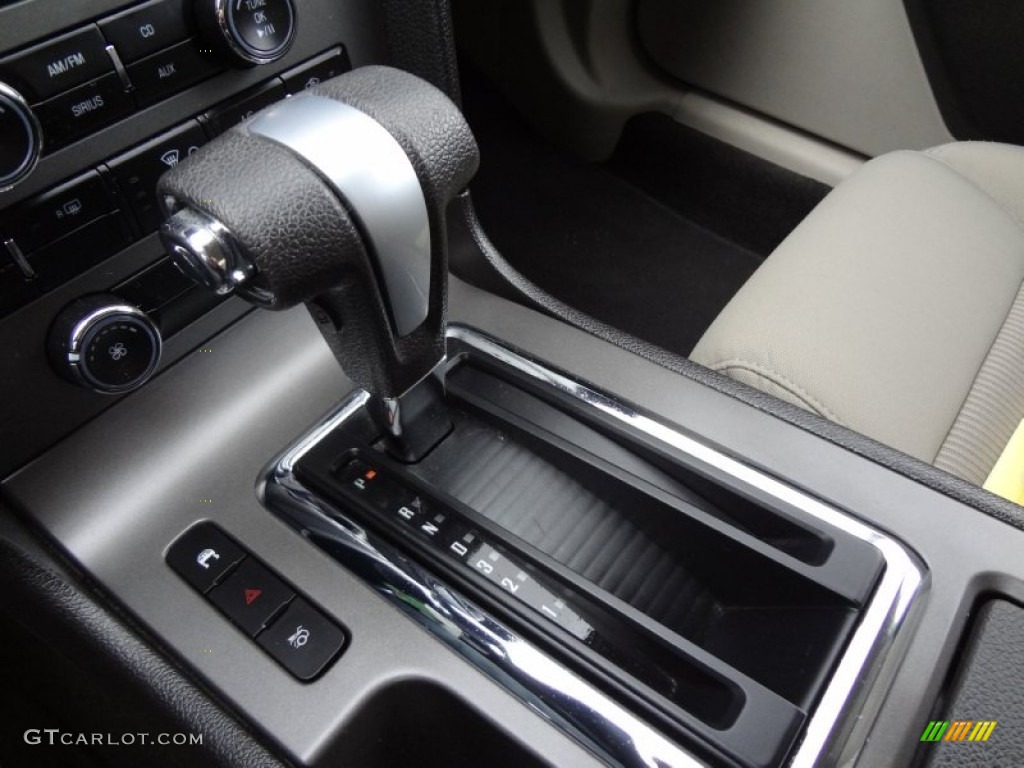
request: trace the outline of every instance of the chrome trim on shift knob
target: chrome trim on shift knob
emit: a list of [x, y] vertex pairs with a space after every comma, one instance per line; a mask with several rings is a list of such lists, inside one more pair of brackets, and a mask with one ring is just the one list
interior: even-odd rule
[[426, 200], [415, 170], [405, 150], [388, 130], [370, 116], [344, 103], [312, 93], [302, 93], [266, 109], [244, 126], [248, 133], [271, 140], [301, 157], [328, 181], [358, 221], [382, 281], [397, 336], [404, 336], [416, 329], [428, 316], [431, 261], [431, 238]]
[[209, 214], [189, 208], [183, 208], [163, 223], [160, 232], [160, 237], [167, 251], [177, 266], [187, 275], [219, 295], [226, 295], [235, 292], [261, 305], [268, 306], [274, 303], [273, 297], [264, 291], [245, 285], [258, 272], [255, 263], [238, 245], [227, 227]]

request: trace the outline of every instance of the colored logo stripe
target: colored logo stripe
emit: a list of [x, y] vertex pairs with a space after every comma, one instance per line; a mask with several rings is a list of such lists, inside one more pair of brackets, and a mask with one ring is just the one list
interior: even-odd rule
[[930, 721], [920, 739], [923, 742], [935, 742], [941, 740], [943, 736], [946, 732], [950, 725], [949, 721]]
[[943, 741], [962, 741], [968, 735], [970, 728], [974, 725], [973, 721], [953, 721]]
[[967, 740], [982, 742], [987, 741], [991, 735], [998, 721], [979, 721], [971, 732]]
[[920, 742], [937, 742], [941, 741], [952, 742], [983, 742], [988, 740], [997, 725], [997, 721], [930, 721], [920, 737]]

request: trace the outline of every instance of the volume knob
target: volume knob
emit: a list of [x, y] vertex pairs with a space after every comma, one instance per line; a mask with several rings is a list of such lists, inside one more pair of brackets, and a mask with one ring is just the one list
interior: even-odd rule
[[196, 7], [197, 20], [209, 39], [226, 55], [237, 63], [246, 66], [265, 64], [278, 60], [286, 54], [294, 39], [296, 28], [296, 13], [293, 0], [198, 0]]
[[18, 92], [0, 81], [0, 193], [11, 188], [31, 173], [37, 163], [41, 149], [41, 133], [39, 124], [27, 103]]

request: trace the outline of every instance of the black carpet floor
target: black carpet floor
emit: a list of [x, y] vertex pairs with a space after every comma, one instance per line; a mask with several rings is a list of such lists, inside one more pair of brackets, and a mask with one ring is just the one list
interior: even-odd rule
[[477, 77], [464, 77], [465, 111], [481, 148], [481, 169], [470, 186], [482, 225], [500, 252], [521, 273], [560, 300], [608, 324], [677, 353], [687, 355], [716, 316], [767, 255], [828, 191], [826, 186], [787, 171], [686, 128], [661, 115], [642, 115], [630, 121], [614, 156], [605, 164], [586, 163], [540, 140], [506, 102]]

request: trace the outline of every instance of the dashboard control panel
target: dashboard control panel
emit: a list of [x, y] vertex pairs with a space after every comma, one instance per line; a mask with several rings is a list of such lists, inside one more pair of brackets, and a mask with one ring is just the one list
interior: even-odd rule
[[0, 239], [9, 261], [0, 271], [0, 317], [7, 315], [158, 229], [161, 220], [154, 189], [161, 174], [204, 145], [209, 139], [243, 121], [258, 110], [288, 95], [350, 69], [344, 50], [339, 47], [323, 53], [284, 73], [284, 77], [275, 77], [120, 154], [0, 214]]
[[297, 15], [292, 0], [254, 0], [195, 2], [194, 14], [185, 0], [154, 0], [0, 58], [0, 105], [3, 134], [15, 140], [0, 161], [0, 186], [11, 186], [25, 177], [35, 156], [53, 151], [97, 131], [132, 112], [135, 108], [148, 106], [222, 71], [226, 65], [250, 66], [274, 62], [286, 54], [295, 38]]
[[[378, 4], [366, 0], [23, 0], [0, 4], [0, 343], [7, 352], [0, 360], [0, 380], [7, 382], [0, 403], [0, 419], [9, 438], [0, 448], [0, 471], [11, 472], [115, 402], [113, 397], [132, 390], [194, 350], [248, 310], [241, 302], [208, 294], [170, 263], [156, 233], [161, 221], [154, 188], [160, 175], [263, 107], [349, 70], [353, 64], [381, 63], [387, 57]], [[159, 339], [161, 351], [155, 371], [129, 370], [142, 354], [137, 344], [98, 371], [99, 356], [72, 363], [56, 351], [68, 346], [68, 314], [81, 321], [71, 308], [100, 295], [112, 306], [135, 308], [152, 326], [152, 334], [131, 335], [133, 341]]]

